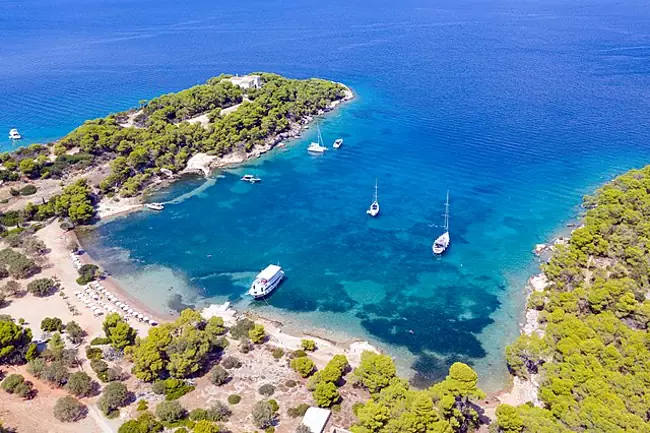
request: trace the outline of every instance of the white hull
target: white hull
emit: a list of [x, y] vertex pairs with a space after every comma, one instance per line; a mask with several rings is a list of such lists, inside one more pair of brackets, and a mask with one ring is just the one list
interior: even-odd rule
[[327, 149], [327, 148], [323, 146], [321, 146], [317, 143], [311, 143], [307, 150], [311, 153], [323, 153], [328, 150]]
[[371, 206], [367, 211], [367, 214], [371, 216], [376, 217], [379, 213], [380, 210], [378, 202], [374, 202]]
[[9, 139], [14, 140], [20, 140], [22, 137], [18, 131], [17, 129], [11, 129], [9, 133]]
[[144, 205], [149, 209], [153, 210], [160, 211], [164, 209], [164, 205], [157, 203], [148, 203]]
[[343, 141], [342, 139], [338, 139], [334, 142], [333, 147], [335, 149], [337, 149], [341, 147], [343, 143]]
[[445, 232], [435, 240], [432, 246], [432, 249], [433, 253], [438, 255], [444, 253], [448, 247], [450, 242], [450, 239], [449, 232]]
[[255, 299], [259, 299], [269, 295], [280, 285], [284, 277], [284, 273], [280, 267], [275, 265], [270, 265], [257, 275], [257, 276], [247, 293]]

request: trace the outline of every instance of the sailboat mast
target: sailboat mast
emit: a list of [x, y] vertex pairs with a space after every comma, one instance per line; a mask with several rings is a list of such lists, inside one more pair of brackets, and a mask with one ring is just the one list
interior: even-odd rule
[[448, 222], [449, 220], [449, 191], [448, 189], [447, 194], [445, 208], [445, 230], [447, 233], [449, 226]]

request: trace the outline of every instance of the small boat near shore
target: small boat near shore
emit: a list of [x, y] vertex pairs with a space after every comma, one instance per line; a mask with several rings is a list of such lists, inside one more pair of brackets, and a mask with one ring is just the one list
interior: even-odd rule
[[343, 143], [343, 139], [341, 138], [339, 138], [334, 141], [333, 146], [334, 149], [337, 149], [341, 147]]
[[374, 199], [370, 207], [367, 211], [366, 213], [372, 217], [376, 217], [379, 213], [380, 210], [378, 200], [378, 179], [376, 179], [375, 191], [374, 195]]
[[261, 182], [262, 179], [250, 174], [246, 174], [240, 179], [243, 181], [245, 181], [253, 184], [256, 183]]
[[434, 242], [432, 246], [432, 250], [434, 254], [439, 255], [445, 252], [448, 247], [450, 243], [450, 238], [448, 226], [449, 212], [448, 214], [449, 204], [449, 191], [447, 191], [447, 197], [445, 207], [445, 221], [444, 226], [445, 232], [437, 238]]
[[16, 128], [12, 128], [14, 129], [10, 129], [8, 136], [10, 140], [19, 140], [23, 138]]
[[319, 126], [318, 129], [318, 142], [311, 142], [307, 150], [311, 153], [316, 153], [321, 154], [327, 151], [327, 147], [324, 146], [322, 137]]
[[157, 211], [161, 211], [164, 209], [164, 205], [160, 203], [146, 203], [144, 206], [149, 209]]
[[284, 273], [280, 266], [276, 265], [269, 265], [257, 275], [248, 292], [249, 295], [256, 299], [262, 298], [268, 295], [276, 289], [280, 284], [284, 277]]

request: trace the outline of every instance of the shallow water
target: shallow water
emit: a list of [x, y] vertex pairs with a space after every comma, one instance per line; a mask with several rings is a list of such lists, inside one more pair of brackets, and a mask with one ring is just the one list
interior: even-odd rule
[[[182, 182], [161, 193], [160, 201], [181, 197], [160, 213], [142, 212], [107, 223], [85, 238], [87, 247], [118, 279], [129, 282], [135, 293], [164, 310], [169, 296], [179, 292], [182, 304], [225, 300], [281, 318], [299, 329], [320, 328], [331, 334], [370, 339], [398, 356], [404, 371], [412, 366], [419, 384], [441, 377], [452, 360], [466, 360], [476, 367], [486, 388], [497, 389], [506, 379], [502, 348], [517, 335], [524, 282], [537, 266], [529, 250], [559, 231], [577, 214], [581, 197], [615, 174], [648, 161], [649, 5], [608, 2], [560, 4], [547, 0], [521, 3], [471, 1], [432, 3], [421, 0], [392, 3], [334, 1], [322, 4], [247, 2], [242, 6], [215, 7], [211, 2], [197, 0], [188, 5], [141, 2], [138, 7], [116, 1], [82, 2], [70, 0], [63, 9], [43, 3], [9, 3], [11, 20], [3, 19], [0, 78], [0, 128], [18, 127], [31, 142], [57, 138], [83, 120], [136, 105], [138, 100], [191, 85], [217, 73], [268, 70], [295, 77], [320, 76], [348, 83], [359, 97], [320, 123], [327, 144], [343, 136], [344, 147], [317, 158], [305, 154], [310, 135], [248, 167], [229, 171], [199, 192], [182, 196], [204, 183], [198, 179]], [[287, 280], [267, 303], [251, 303], [241, 297], [254, 275], [267, 264], [278, 262], [287, 270]], [[431, 257], [430, 243], [440, 232], [445, 192], [450, 189], [452, 246], [442, 259]], [[381, 214], [376, 220], [364, 215], [371, 200], [375, 177], [379, 177]], [[251, 186], [237, 180], [246, 171], [262, 176], [263, 183]]]

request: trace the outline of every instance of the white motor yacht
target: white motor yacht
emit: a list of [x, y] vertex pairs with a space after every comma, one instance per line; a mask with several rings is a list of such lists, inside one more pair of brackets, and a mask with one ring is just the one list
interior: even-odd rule
[[339, 139], [336, 139], [333, 145], [333, 148], [336, 149], [340, 148], [341, 147], [343, 143], [343, 139], [341, 138], [337, 138]]
[[149, 209], [153, 210], [160, 211], [164, 209], [164, 205], [160, 203], [146, 203], [145, 206], [146, 207]]
[[257, 299], [262, 298], [268, 295], [279, 286], [284, 276], [284, 273], [280, 266], [276, 265], [269, 265], [257, 275], [248, 292], [253, 298]]
[[240, 179], [243, 181], [245, 181], [251, 183], [256, 183], [261, 182], [261, 178], [259, 178], [255, 176], [250, 174], [246, 174]]
[[9, 131], [9, 139], [14, 140], [19, 140], [23, 137], [21, 135], [16, 128], [14, 128]]

